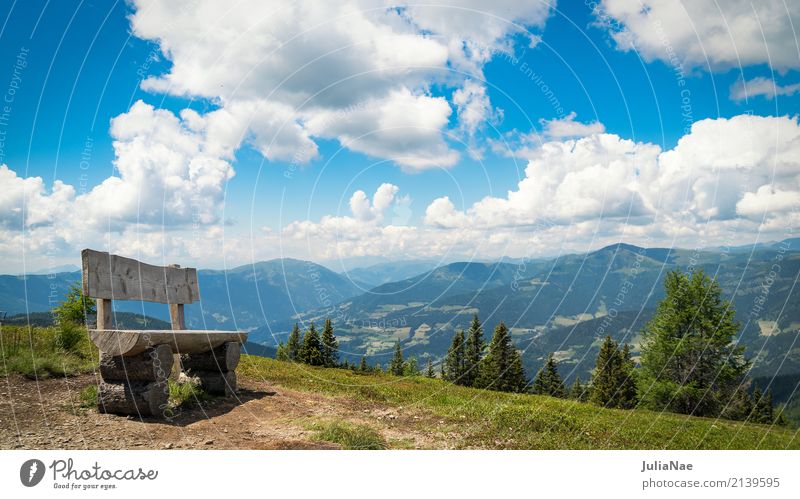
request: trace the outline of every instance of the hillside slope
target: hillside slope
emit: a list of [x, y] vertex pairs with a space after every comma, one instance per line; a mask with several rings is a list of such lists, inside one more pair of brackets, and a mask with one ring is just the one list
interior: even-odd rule
[[524, 449], [799, 449], [795, 430], [646, 411], [609, 410], [568, 400], [476, 390], [422, 377], [398, 378], [383, 374], [362, 374], [340, 369], [315, 368], [244, 355], [238, 371], [240, 388], [236, 399], [213, 399], [176, 408], [174, 421], [144, 420], [97, 413], [94, 408], [81, 407], [80, 392], [97, 381], [93, 374], [35, 381], [11, 374], [0, 386], [0, 417], [6, 430], [0, 433], [0, 448], [116, 449], [120, 448], [183, 449], [212, 448], [241, 449], [344, 448]]

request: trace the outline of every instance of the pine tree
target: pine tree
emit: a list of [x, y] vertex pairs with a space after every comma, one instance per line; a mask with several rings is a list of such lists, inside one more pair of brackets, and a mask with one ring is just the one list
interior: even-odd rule
[[286, 346], [284, 343], [280, 343], [277, 348], [275, 359], [281, 361], [287, 361], [289, 360], [287, 352]]
[[333, 330], [332, 324], [330, 319], [326, 319], [321, 338], [321, 353], [323, 365], [326, 367], [334, 367], [337, 365], [339, 357], [338, 350], [338, 343]]
[[463, 384], [466, 386], [474, 386], [480, 376], [480, 367], [486, 346], [483, 337], [483, 329], [477, 314], [474, 314], [466, 336], [464, 367], [464, 373], [462, 377]]
[[367, 364], [366, 356], [364, 354], [361, 359], [359, 367], [359, 371], [364, 372], [368, 372], [369, 368]]
[[720, 285], [701, 270], [686, 274], [677, 270], [668, 273], [665, 279], [666, 296], [658, 305], [655, 315], [645, 327], [641, 359], [641, 368], [637, 374], [640, 398], [644, 406], [654, 410], [664, 410], [700, 416], [718, 416], [740, 384], [749, 366], [743, 355], [745, 348], [734, 343], [740, 325], [734, 319], [735, 312], [729, 302], [722, 299]]
[[476, 386], [500, 391], [515, 392], [521, 392], [525, 390], [527, 385], [520, 355], [512, 343], [510, 333], [502, 321], [495, 329], [488, 351], [482, 362], [479, 379]]
[[432, 361], [429, 357], [427, 363], [426, 370], [425, 374], [427, 378], [435, 378], [435, 374]]
[[638, 400], [638, 394], [637, 390], [635, 365], [631, 357], [631, 352], [630, 345], [626, 343], [620, 353], [620, 364], [621, 370], [619, 382], [619, 391], [617, 407], [625, 409], [631, 409], [637, 406]]
[[619, 393], [620, 375], [622, 371], [622, 364], [618, 349], [618, 345], [610, 336], [606, 336], [601, 346], [597, 357], [592, 379], [592, 388], [590, 396], [590, 400], [594, 403], [606, 407], [617, 407], [617, 401]]
[[589, 393], [589, 388], [585, 385], [581, 381], [580, 377], [576, 377], [574, 382], [570, 389], [569, 398], [574, 399], [580, 401], [587, 401]]
[[305, 332], [302, 345], [298, 355], [298, 361], [314, 366], [321, 366], [323, 362], [322, 355], [322, 345], [319, 335], [316, 330], [314, 323], [312, 322], [308, 330]]
[[404, 363], [401, 346], [399, 341], [397, 341], [394, 352], [394, 354], [389, 367], [389, 372], [396, 376], [402, 376], [404, 369]]
[[593, 403], [606, 407], [631, 409], [636, 406], [638, 400], [637, 389], [635, 379], [634, 364], [631, 358], [630, 346], [626, 344], [621, 351], [618, 345], [610, 336], [606, 336], [597, 357], [592, 384], [590, 399]]
[[540, 395], [547, 395], [561, 398], [565, 398], [565, 388], [561, 377], [557, 369], [557, 364], [552, 353], [548, 355], [543, 367], [540, 369], [535, 378], [532, 387], [532, 393]]
[[748, 386], [744, 385], [737, 389], [721, 415], [724, 418], [734, 420], [747, 420], [750, 418], [753, 411], [753, 402], [748, 391]]
[[403, 369], [403, 375], [408, 376], [416, 376], [420, 374], [417, 361], [414, 357], [410, 357], [404, 364]]
[[299, 353], [301, 346], [300, 329], [297, 323], [295, 323], [286, 343], [286, 352], [287, 360], [293, 361], [297, 361]]
[[459, 330], [454, 335], [449, 349], [445, 358], [445, 379], [456, 384], [463, 384], [464, 371], [465, 365], [465, 347], [464, 334], [463, 330]]
[[775, 421], [773, 403], [773, 397], [771, 388], [764, 393], [757, 387], [753, 390], [753, 407], [749, 421], [756, 423], [771, 424]]

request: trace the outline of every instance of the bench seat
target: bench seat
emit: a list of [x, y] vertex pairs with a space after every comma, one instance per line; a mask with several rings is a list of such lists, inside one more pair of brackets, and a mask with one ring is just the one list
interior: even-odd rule
[[100, 330], [94, 329], [89, 331], [89, 336], [100, 351], [113, 356], [130, 356], [138, 354], [155, 345], [164, 344], [169, 345], [175, 354], [188, 354], [206, 352], [228, 342], [244, 343], [249, 333], [238, 331], [214, 330], [124, 330], [108, 329]]

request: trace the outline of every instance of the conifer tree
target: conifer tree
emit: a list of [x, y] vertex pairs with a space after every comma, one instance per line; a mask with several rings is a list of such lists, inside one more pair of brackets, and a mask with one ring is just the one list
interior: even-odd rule
[[775, 421], [774, 412], [772, 391], [770, 387], [764, 394], [757, 386], [753, 392], [753, 407], [750, 419], [751, 422], [764, 424], [771, 424]]
[[544, 364], [535, 377], [532, 387], [532, 393], [540, 395], [547, 395], [561, 398], [565, 398], [565, 388], [561, 377], [557, 369], [557, 364], [552, 353], [548, 355]]
[[733, 420], [747, 420], [750, 418], [753, 411], [753, 401], [748, 392], [748, 386], [741, 386], [736, 391], [722, 413], [720, 417]]
[[332, 324], [330, 319], [326, 319], [321, 338], [321, 353], [323, 365], [326, 367], [334, 367], [337, 365], [339, 357], [338, 348], [338, 343], [333, 330]]
[[570, 389], [569, 398], [574, 399], [580, 401], [587, 401], [589, 394], [589, 388], [585, 385], [581, 381], [580, 377], [576, 377], [574, 382]]
[[465, 371], [465, 347], [464, 334], [463, 330], [459, 330], [454, 335], [449, 349], [445, 358], [445, 379], [456, 384], [463, 384]]
[[321, 366], [323, 361], [322, 358], [322, 345], [319, 335], [316, 330], [314, 323], [312, 322], [304, 335], [303, 342], [298, 357], [298, 361], [314, 366]]
[[417, 361], [414, 357], [410, 357], [404, 364], [403, 369], [403, 375], [408, 376], [416, 376], [420, 374]]
[[619, 381], [619, 394], [617, 407], [625, 409], [631, 409], [637, 406], [638, 400], [638, 393], [637, 393], [635, 365], [631, 357], [631, 352], [630, 345], [626, 343], [620, 353], [620, 365], [621, 371]]
[[288, 338], [286, 345], [286, 350], [287, 360], [293, 361], [297, 361], [299, 353], [301, 347], [300, 328], [296, 322]]
[[474, 386], [480, 376], [480, 367], [486, 346], [483, 337], [483, 329], [477, 314], [474, 314], [469, 328], [466, 335], [464, 370], [462, 381], [465, 386]]
[[428, 358], [427, 363], [425, 375], [429, 378], [435, 378], [435, 372], [433, 366], [433, 364], [431, 358]]
[[592, 388], [590, 396], [590, 400], [594, 403], [606, 407], [617, 407], [617, 401], [619, 396], [620, 384], [620, 375], [622, 372], [622, 360], [618, 350], [618, 345], [610, 336], [606, 336], [601, 346], [597, 357], [592, 379]]
[[527, 385], [520, 355], [512, 343], [510, 333], [502, 321], [495, 329], [488, 351], [482, 362], [479, 379], [477, 385], [481, 387], [500, 391], [515, 392], [521, 392], [525, 390]]
[[729, 302], [721, 297], [722, 292], [719, 284], [700, 270], [687, 274], [677, 270], [668, 273], [664, 281], [666, 296], [658, 305], [655, 315], [645, 327], [641, 358], [641, 367], [637, 374], [640, 398], [644, 406], [654, 410], [664, 410], [700, 416], [717, 416], [734, 394], [750, 365], [743, 357], [744, 347], [734, 342], [740, 325], [734, 319], [735, 312]]
[[369, 369], [367, 363], [366, 357], [365, 355], [360, 359], [359, 371], [363, 372], [367, 372]]
[[395, 347], [394, 354], [389, 367], [389, 372], [396, 376], [402, 376], [404, 369], [404, 362], [403, 358], [402, 351], [399, 340], [398, 340]]

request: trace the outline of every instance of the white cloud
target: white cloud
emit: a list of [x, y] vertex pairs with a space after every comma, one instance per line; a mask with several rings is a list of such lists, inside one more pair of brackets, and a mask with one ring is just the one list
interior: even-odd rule
[[383, 218], [383, 213], [394, 201], [399, 188], [392, 184], [384, 183], [376, 190], [371, 204], [364, 191], [360, 190], [356, 191], [351, 197], [349, 204], [352, 213], [358, 221], [370, 221], [375, 220], [379, 221]]
[[336, 111], [319, 111], [307, 121], [307, 128], [316, 136], [338, 139], [345, 147], [374, 157], [390, 159], [409, 172], [439, 167], [450, 167], [458, 161], [459, 154], [447, 146], [442, 137], [442, 131], [447, 125], [451, 110], [445, 98], [414, 94], [406, 89], [391, 92], [386, 98], [370, 100], [343, 113]]
[[763, 217], [769, 217], [781, 212], [786, 212], [800, 207], [800, 191], [785, 191], [776, 189], [769, 185], [763, 185], [757, 189], [756, 193], [750, 192], [745, 193], [741, 200], [736, 204], [736, 212], [743, 216], [759, 219]]
[[605, 132], [605, 128], [603, 124], [597, 121], [586, 123], [575, 121], [577, 114], [573, 111], [566, 116], [560, 119], [544, 120], [540, 121], [543, 127], [543, 135], [549, 139], [576, 138], [584, 137]]
[[697, 233], [708, 228], [709, 223], [721, 226], [742, 216], [765, 216], [768, 222], [782, 218], [789, 209], [796, 209], [800, 190], [800, 127], [796, 118], [741, 115], [728, 119], [707, 119], [694, 124], [690, 133], [680, 139], [675, 148], [664, 152], [655, 144], [635, 143], [612, 134], [597, 134], [578, 139], [548, 142], [527, 152], [529, 160], [523, 180], [504, 197], [487, 197], [462, 210], [457, 210], [447, 196], [439, 198], [428, 206], [424, 220], [429, 226], [455, 229], [560, 226], [575, 226], [585, 222], [612, 220], [619, 225], [647, 226], [651, 232], [672, 233], [679, 229]]
[[74, 188], [58, 180], [54, 182], [52, 192], [47, 192], [42, 177], [32, 177], [24, 178], [17, 176], [16, 172], [10, 169], [4, 163], [0, 168], [0, 215], [0, 227], [19, 229], [52, 224], [58, 219], [64, 217], [67, 212], [63, 212], [63, 207], [69, 204], [74, 200], [75, 192]]
[[730, 87], [730, 96], [732, 100], [739, 101], [751, 99], [759, 96], [763, 96], [768, 99], [774, 99], [776, 95], [781, 95], [788, 96], [800, 92], [800, 83], [784, 85], [779, 85], [773, 80], [762, 77], [756, 77], [747, 81], [739, 80]]
[[[351, 149], [380, 158], [388, 158], [409, 170], [452, 166], [459, 157], [442, 139], [452, 110], [447, 100], [430, 96], [429, 88], [436, 83], [458, 89], [466, 78], [463, 73], [480, 74], [482, 67], [497, 50], [508, 50], [509, 36], [524, 31], [523, 26], [542, 28], [551, 8], [545, 2], [519, 2], [504, 0], [487, 5], [458, 2], [433, 6], [391, 4], [376, 0], [366, 0], [343, 3], [304, 1], [285, 3], [246, 0], [230, 4], [209, 0], [182, 2], [159, 0], [135, 0], [131, 23], [133, 35], [157, 42], [172, 66], [167, 73], [147, 78], [142, 87], [150, 91], [209, 98], [221, 104], [221, 110], [213, 113], [236, 138], [245, 136], [268, 159], [303, 163], [318, 156], [314, 137], [335, 138]], [[468, 109], [490, 106], [485, 95]]]
[[108, 178], [88, 192], [75, 198], [76, 208], [83, 218], [80, 223], [98, 226], [109, 226], [119, 228], [130, 222], [163, 226], [185, 225], [193, 223], [211, 224], [217, 221], [226, 183], [235, 173], [226, 158], [231, 149], [207, 138], [207, 121], [194, 111], [186, 110], [178, 117], [171, 112], [137, 101], [128, 112], [113, 118], [110, 131], [116, 156], [114, 164], [120, 175]]
[[636, 50], [646, 61], [661, 60], [672, 66], [679, 64], [689, 68], [693, 67], [720, 69], [757, 64], [770, 64], [773, 68], [781, 70], [800, 67], [800, 55], [796, 44], [795, 27], [800, 25], [800, 3], [795, 1], [767, 0], [753, 3], [749, 0], [705, 0], [680, 2], [669, 0], [603, 0], [596, 12], [599, 23], [608, 29], [620, 50]]

